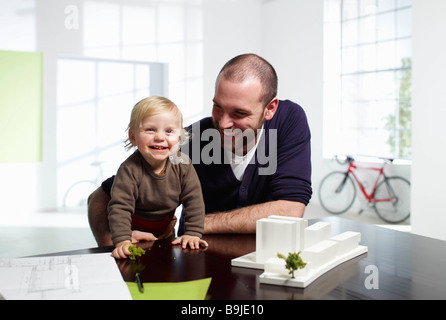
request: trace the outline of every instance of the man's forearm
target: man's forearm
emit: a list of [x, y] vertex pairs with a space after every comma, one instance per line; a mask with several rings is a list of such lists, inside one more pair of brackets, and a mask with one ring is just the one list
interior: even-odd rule
[[278, 215], [298, 217], [302, 218], [305, 208], [305, 204], [299, 202], [282, 200], [278, 200], [233, 210], [231, 211], [205, 215], [205, 219], [204, 234], [221, 233], [256, 233], [256, 220], [267, 217], [271, 215]]

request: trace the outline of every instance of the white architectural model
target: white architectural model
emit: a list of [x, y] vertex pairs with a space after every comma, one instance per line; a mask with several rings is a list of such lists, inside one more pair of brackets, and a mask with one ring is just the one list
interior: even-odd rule
[[[265, 271], [260, 277], [260, 283], [264, 283], [304, 288], [320, 276], [340, 264], [366, 252], [368, 247], [359, 245], [361, 233], [348, 231], [332, 237], [331, 232], [331, 224], [327, 222], [317, 222], [309, 227], [306, 219], [277, 216], [270, 216], [270, 217], [258, 220], [256, 228], [256, 252], [231, 260], [233, 266], [261, 269]], [[301, 251], [300, 257], [307, 263], [305, 267], [294, 272], [295, 277], [293, 279], [285, 267], [285, 260], [278, 258], [276, 254], [280, 253], [286, 256], [290, 253], [296, 253]]]

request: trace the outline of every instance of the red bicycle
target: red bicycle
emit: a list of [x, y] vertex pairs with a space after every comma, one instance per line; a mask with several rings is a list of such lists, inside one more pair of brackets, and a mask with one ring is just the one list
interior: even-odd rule
[[[340, 160], [338, 156], [334, 158], [341, 164], [349, 163], [347, 171], [335, 171], [328, 174], [321, 182], [319, 190], [319, 198], [321, 206], [330, 213], [335, 214], [340, 214], [345, 212], [351, 208], [355, 200], [357, 191], [355, 186], [355, 182], [369, 204], [374, 207], [375, 211], [380, 218], [389, 223], [399, 223], [405, 221], [410, 215], [410, 182], [405, 178], [398, 176], [389, 177], [384, 172], [384, 167], [386, 163], [391, 164], [394, 159], [383, 158], [384, 162], [382, 167], [357, 167], [354, 157], [346, 156], [344, 161]], [[359, 168], [378, 172], [378, 176], [370, 193], [367, 193], [365, 186], [358, 178], [354, 171]]]

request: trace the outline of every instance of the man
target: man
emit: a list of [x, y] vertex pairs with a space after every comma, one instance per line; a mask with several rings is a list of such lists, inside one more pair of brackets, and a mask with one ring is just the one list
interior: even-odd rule
[[[300, 106], [290, 101], [279, 101], [277, 97], [277, 76], [273, 67], [265, 59], [253, 54], [246, 54], [235, 57], [226, 63], [217, 77], [213, 102], [212, 118], [205, 118], [191, 126], [192, 138], [188, 144], [182, 147], [182, 151], [189, 154], [199, 177], [201, 183], [206, 210], [204, 233], [255, 233], [256, 220], [272, 215], [282, 215], [302, 217], [306, 206], [311, 198], [311, 175], [310, 132], [304, 111]], [[107, 206], [112, 181], [109, 179], [89, 197], [89, 217], [90, 225], [99, 245], [110, 245], [107, 212]], [[134, 231], [133, 235], [134, 241], [149, 240], [142, 232]], [[180, 219], [179, 235], [183, 234], [183, 219]]]

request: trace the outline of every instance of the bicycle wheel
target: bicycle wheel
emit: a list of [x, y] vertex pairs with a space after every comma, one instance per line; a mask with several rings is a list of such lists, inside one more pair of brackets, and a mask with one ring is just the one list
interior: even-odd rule
[[66, 192], [63, 199], [63, 208], [75, 207], [79, 207], [86, 206], [88, 197], [98, 187], [95, 182], [88, 180], [81, 180], [72, 185]]
[[318, 193], [321, 206], [328, 212], [334, 214], [340, 214], [346, 212], [353, 205], [356, 195], [356, 189], [352, 179], [347, 172], [336, 171], [329, 174], [322, 180]]
[[388, 178], [386, 177], [377, 187], [374, 196], [374, 207], [377, 214], [380, 218], [389, 223], [399, 223], [405, 221], [410, 215], [410, 205], [411, 201], [410, 192], [410, 182], [404, 178], [400, 177], [392, 177]]

